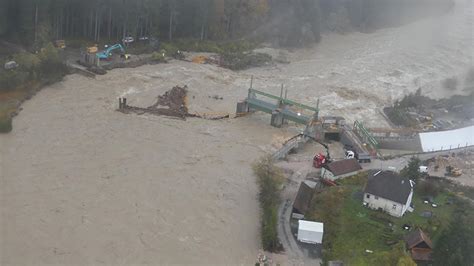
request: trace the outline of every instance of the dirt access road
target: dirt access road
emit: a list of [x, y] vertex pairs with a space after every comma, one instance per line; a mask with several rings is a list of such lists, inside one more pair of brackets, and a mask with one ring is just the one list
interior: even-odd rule
[[[128, 69], [116, 69], [94, 80], [75, 75], [45, 89], [23, 105], [23, 110], [14, 120], [13, 133], [0, 136], [0, 265], [56, 265], [205, 264], [254, 264], [258, 253], [259, 241], [257, 189], [250, 165], [256, 158], [274, 149], [272, 145], [300, 132], [293, 126], [282, 129], [270, 128], [268, 115], [258, 114], [233, 120], [211, 121], [196, 119], [181, 121], [149, 115], [125, 115], [115, 111], [119, 97], [127, 97], [130, 105], [146, 107], [154, 103], [157, 96], [177, 85], [189, 85], [189, 112], [234, 112], [236, 102], [246, 96], [251, 74], [255, 76], [255, 87], [278, 95], [280, 82], [287, 84], [290, 98], [315, 106], [317, 98], [321, 98], [322, 114], [344, 115], [349, 120], [359, 119], [371, 126], [383, 123], [377, 109], [395, 97], [416, 90], [419, 86], [437, 93], [439, 80], [460, 73], [471, 64], [472, 24], [472, 6], [461, 6], [452, 14], [370, 34], [329, 35], [315, 48], [288, 53], [291, 64], [234, 72], [213, 66], [181, 62]], [[213, 94], [221, 96], [223, 100], [212, 99]]]

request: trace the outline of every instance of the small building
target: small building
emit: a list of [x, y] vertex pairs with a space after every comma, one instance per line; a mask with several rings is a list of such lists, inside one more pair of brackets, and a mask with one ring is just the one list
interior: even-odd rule
[[394, 172], [390, 171], [379, 171], [375, 172], [369, 172], [368, 181], [364, 191], [364, 200], [363, 198], [364, 205], [372, 209], [381, 210], [386, 212], [395, 217], [401, 217], [410, 207], [413, 195], [413, 188], [414, 182], [406, 178], [400, 176]]
[[323, 223], [301, 220], [299, 220], [298, 227], [298, 232], [297, 237], [298, 241], [311, 244], [321, 244], [322, 242], [324, 230], [324, 225]]
[[405, 241], [407, 245], [407, 247], [410, 252], [412, 259], [417, 262], [432, 261], [432, 242], [428, 236], [419, 228], [412, 232], [405, 237]]
[[305, 214], [308, 210], [315, 190], [316, 184], [316, 182], [306, 180], [301, 183], [297, 194], [293, 204], [292, 215], [293, 218], [299, 219], [303, 219]]
[[322, 167], [321, 172], [321, 177], [324, 179], [334, 180], [354, 175], [359, 173], [362, 169], [362, 168], [357, 159], [353, 158], [354, 159], [346, 159], [332, 162]]

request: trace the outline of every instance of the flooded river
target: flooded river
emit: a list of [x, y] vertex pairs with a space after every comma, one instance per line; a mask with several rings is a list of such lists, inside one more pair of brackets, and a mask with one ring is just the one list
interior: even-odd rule
[[[440, 86], [440, 80], [464, 73], [472, 64], [473, 47], [472, 4], [464, 3], [449, 14], [396, 28], [385, 29], [369, 34], [326, 35], [316, 47], [288, 52], [289, 64], [234, 72], [214, 66], [174, 61], [168, 64], [143, 66], [135, 69], [116, 69], [94, 80], [76, 75], [67, 76], [62, 82], [47, 87], [23, 105], [23, 110], [14, 120], [13, 133], [0, 136], [0, 182], [1, 215], [0, 254], [2, 265], [43, 265], [54, 264], [73, 265], [96, 264], [119, 265], [142, 264], [254, 264], [259, 248], [257, 187], [251, 169], [251, 162], [274, 149], [274, 144], [298, 132], [295, 127], [280, 129], [269, 127], [269, 115], [257, 114], [236, 119], [213, 121], [199, 119], [177, 120], [149, 115], [126, 115], [115, 111], [119, 97], [127, 97], [129, 104], [143, 107], [153, 104], [157, 96], [177, 85], [188, 85], [190, 111], [201, 113], [234, 113], [236, 102], [246, 96], [251, 76], [255, 76], [254, 87], [277, 95], [283, 82], [288, 89], [288, 97], [313, 106], [320, 97], [322, 114], [342, 115], [351, 121], [358, 119], [373, 127], [386, 124], [378, 112], [381, 107], [399, 97], [421, 87], [423, 91], [439, 98], [447, 93]], [[224, 99], [213, 99], [217, 94]]]

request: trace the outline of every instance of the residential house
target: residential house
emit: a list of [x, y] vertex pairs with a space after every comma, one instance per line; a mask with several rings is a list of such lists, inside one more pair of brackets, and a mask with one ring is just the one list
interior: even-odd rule
[[432, 250], [433, 246], [430, 239], [422, 230], [418, 228], [418, 229], [412, 232], [405, 237], [405, 241], [407, 245], [407, 247], [410, 252], [412, 259], [417, 262], [428, 261], [432, 261]]
[[346, 159], [332, 162], [322, 167], [321, 172], [321, 177], [324, 179], [334, 180], [354, 175], [360, 172], [362, 168], [357, 159], [353, 158], [354, 159]]
[[410, 207], [413, 195], [413, 188], [414, 182], [406, 178], [400, 176], [394, 172], [390, 171], [373, 171], [369, 173], [368, 180], [364, 193], [364, 200], [363, 198], [364, 205], [372, 209], [382, 210], [396, 217], [401, 217]]

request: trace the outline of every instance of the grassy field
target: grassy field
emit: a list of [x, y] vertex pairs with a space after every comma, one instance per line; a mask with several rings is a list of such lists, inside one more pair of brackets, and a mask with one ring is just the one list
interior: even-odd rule
[[[439, 206], [435, 208], [423, 202], [425, 192], [415, 189], [413, 202], [415, 209], [413, 213], [407, 213], [403, 218], [397, 218], [384, 213], [366, 208], [362, 204], [363, 190], [367, 179], [365, 173], [357, 176], [343, 180], [340, 186], [327, 188], [320, 193], [316, 194], [312, 202], [312, 208], [309, 216], [310, 220], [320, 221], [325, 224], [325, 232], [323, 244], [323, 256], [325, 260], [341, 260], [352, 265], [372, 265], [379, 262], [384, 258], [399, 251], [400, 242], [408, 232], [401, 227], [406, 224], [412, 226], [412, 230], [419, 226], [432, 238], [434, 244], [444, 228], [449, 225], [456, 205], [448, 205], [448, 198], [453, 198], [449, 192], [438, 192], [434, 200]], [[423, 211], [431, 211], [433, 215], [431, 218], [425, 218], [420, 215]], [[365, 252], [367, 250], [373, 251], [373, 253]]]

